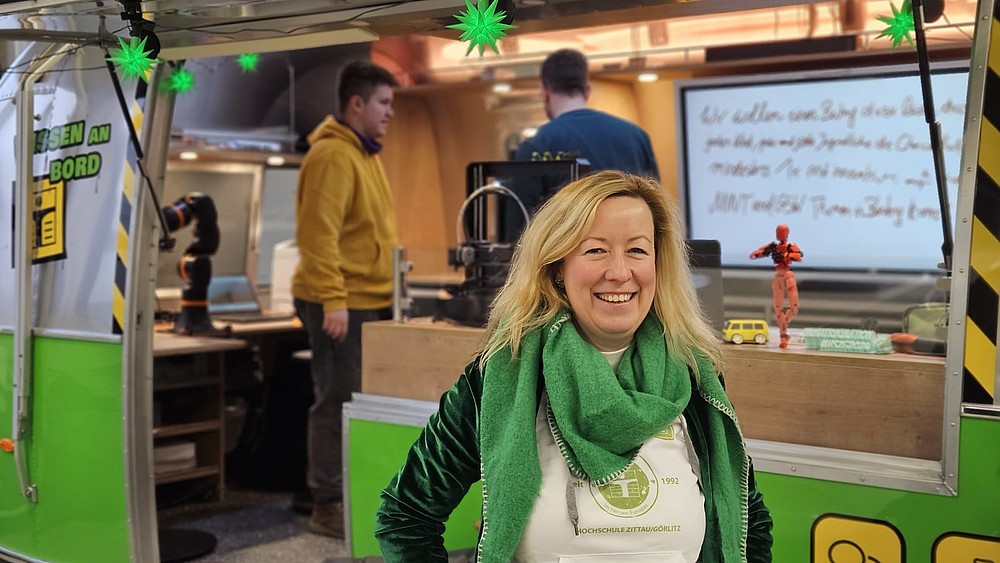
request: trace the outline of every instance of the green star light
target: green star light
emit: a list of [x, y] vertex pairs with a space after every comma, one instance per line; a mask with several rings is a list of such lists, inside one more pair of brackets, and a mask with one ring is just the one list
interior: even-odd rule
[[117, 37], [121, 48], [112, 48], [113, 55], [107, 59], [115, 64], [118, 70], [122, 71], [124, 78], [140, 77], [143, 81], [147, 80], [146, 74], [151, 70], [154, 63], [159, 62], [155, 59], [151, 59], [148, 55], [153, 51], [145, 49], [146, 38], [141, 39], [132, 36], [127, 44], [121, 37]]
[[183, 68], [179, 68], [170, 75], [168, 89], [180, 94], [186, 93], [192, 90], [195, 84], [195, 79], [193, 74], [189, 71]]
[[506, 36], [505, 30], [514, 28], [517, 26], [501, 23], [506, 14], [503, 10], [497, 11], [496, 8], [498, 0], [493, 0], [487, 7], [486, 0], [477, 0], [477, 5], [473, 6], [471, 0], [466, 0], [467, 11], [454, 16], [461, 23], [445, 26], [451, 29], [457, 29], [463, 31], [460, 40], [469, 42], [469, 46], [466, 56], [478, 45], [479, 54], [481, 58], [487, 45], [496, 53], [500, 54], [496, 46], [496, 41]]
[[243, 73], [250, 72], [256, 72], [259, 61], [259, 55], [256, 53], [246, 53], [239, 55], [237, 62]]
[[880, 15], [876, 17], [880, 22], [885, 23], [888, 27], [884, 30], [875, 38], [888, 37], [892, 38], [892, 47], [896, 48], [901, 44], [904, 38], [912, 47], [914, 45], [909, 34], [915, 30], [914, 19], [911, 4], [911, 0], [904, 0], [901, 9], [897, 10], [894, 3], [890, 3], [893, 14], [892, 16], [884, 16]]

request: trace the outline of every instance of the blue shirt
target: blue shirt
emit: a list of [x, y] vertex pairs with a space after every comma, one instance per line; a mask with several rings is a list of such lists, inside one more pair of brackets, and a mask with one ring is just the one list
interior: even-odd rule
[[635, 124], [603, 112], [590, 109], [578, 109], [561, 114], [541, 127], [535, 136], [525, 141], [517, 151], [516, 160], [586, 159], [590, 164], [590, 172], [613, 169], [658, 179], [659, 173], [648, 134]]
[[[516, 152], [515, 160], [558, 160], [577, 159], [590, 164], [589, 172], [604, 170], [618, 170], [659, 180], [658, 168], [648, 134], [635, 124], [603, 112], [584, 108], [562, 113], [541, 127], [535, 136], [523, 142]], [[531, 214], [549, 197], [568, 180], [564, 177], [547, 177], [519, 178], [513, 182], [512, 189]], [[512, 205], [505, 209], [505, 239], [512, 240], [523, 228], [524, 224], [520, 212]]]

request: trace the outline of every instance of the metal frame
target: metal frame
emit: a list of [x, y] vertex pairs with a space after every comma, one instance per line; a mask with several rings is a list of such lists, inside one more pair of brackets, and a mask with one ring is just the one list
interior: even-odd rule
[[53, 563], [46, 560], [37, 559], [18, 554], [0, 546], [0, 560], [5, 561], [12, 561], [18, 563]]
[[973, 418], [989, 420], [996, 420], [1000, 419], [1000, 405], [990, 405], [966, 404], [963, 405], [962, 416], [968, 418]]
[[122, 410], [127, 524], [129, 528], [131, 562], [139, 563], [159, 562], [159, 545], [155, 497], [155, 476], [153, 456], [153, 328], [154, 308], [152, 299], [155, 287], [159, 233], [159, 219], [156, 204], [162, 194], [162, 190], [174, 101], [172, 95], [163, 95], [160, 86], [165, 74], [159, 70], [151, 77], [148, 89], [142, 131], [138, 131], [144, 150], [143, 166], [152, 181], [153, 195], [140, 174], [135, 179], [132, 220], [129, 227], [128, 270], [125, 295], [125, 323], [122, 340]]
[[956, 494], [955, 488], [941, 479], [941, 462], [794, 444], [748, 439], [747, 446], [756, 470], [785, 475], [927, 493], [952, 496]]
[[980, 139], [981, 119], [984, 107], [984, 93], [987, 76], [992, 17], [995, 0], [982, 0], [979, 5], [971, 58], [966, 116], [955, 231], [955, 242], [949, 313], [945, 393], [946, 397], [943, 474], [946, 483], [957, 491], [962, 390], [965, 356], [965, 327], [963, 323], [967, 316], [973, 220], [973, 210]]
[[[33, 135], [21, 134], [17, 140], [16, 147], [17, 162], [16, 201], [15, 232], [15, 271], [19, 272], [15, 279], [16, 307], [14, 338], [14, 362], [12, 379], [13, 401], [12, 433], [15, 446], [14, 454], [21, 494], [33, 503], [37, 503], [37, 485], [31, 482], [26, 447], [32, 423], [31, 394], [33, 383], [33, 334], [32, 263], [34, 231], [32, 220], [35, 204], [31, 188], [33, 184]], [[34, 101], [33, 85], [68, 52], [76, 46], [68, 43], [59, 45], [50, 45], [40, 56], [36, 57], [20, 81], [15, 101], [17, 108], [17, 131], [33, 131]]]

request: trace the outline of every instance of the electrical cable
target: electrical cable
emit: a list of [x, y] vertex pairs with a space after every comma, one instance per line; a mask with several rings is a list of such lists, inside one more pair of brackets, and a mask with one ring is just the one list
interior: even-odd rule
[[[103, 35], [94, 40], [81, 43], [76, 47], [58, 56], [64, 56], [73, 54], [83, 48], [93, 46], [99, 46], [109, 38], [126, 29], [126, 25], [111, 32], [108, 36]], [[38, 60], [49, 58], [56, 55], [49, 54], [44, 56], [34, 57], [21, 63], [7, 67], [1, 74], [7, 74], [22, 75], [26, 73], [20, 72], [15, 69], [27, 66]], [[59, 72], [85, 70], [95, 70], [102, 69], [103, 65], [98, 67], [76, 68], [71, 69], [51, 70], [48, 72]]]
[[171, 250], [176, 242], [176, 238], [172, 237], [153, 185], [144, 168], [143, 163], [144, 155], [128, 109], [118, 76], [111, 61], [109, 53], [105, 47], [104, 51], [106, 64], [129, 132], [131, 142], [136, 153], [136, 161], [138, 169], [147, 186], [157, 213], [161, 228], [161, 235], [159, 243], [160, 250]]
[[[250, 32], [266, 32], [284, 35], [288, 36], [302, 30], [324, 24], [312, 24], [300, 26], [286, 30], [267, 28], [244, 28], [237, 31], [214, 31], [206, 28], [221, 25], [234, 25], [230, 23], [221, 24], [215, 23], [186, 27], [173, 26], [162, 24], [157, 24], [160, 29], [172, 31], [185, 31], [209, 34], [214, 35], [227, 36]], [[345, 23], [353, 21], [372, 13], [391, 8], [404, 4], [413, 0], [398, 0], [391, 3], [374, 7], [354, 15], [349, 18], [336, 22], [329, 23]]]

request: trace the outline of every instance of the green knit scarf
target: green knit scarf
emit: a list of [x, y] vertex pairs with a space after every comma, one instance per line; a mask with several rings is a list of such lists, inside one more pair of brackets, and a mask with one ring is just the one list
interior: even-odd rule
[[[559, 313], [551, 323], [524, 336], [518, 358], [512, 358], [509, 348], [497, 353], [485, 366], [480, 425], [480, 446], [484, 487], [484, 534], [480, 547], [480, 562], [509, 562], [521, 537], [540, 489], [541, 477], [535, 434], [539, 381], [541, 374], [557, 428], [556, 439], [572, 474], [602, 484], [613, 480], [630, 466], [644, 442], [665, 427], [685, 409], [693, 391], [690, 370], [683, 361], [667, 352], [662, 325], [653, 313], [647, 316], [636, 332], [634, 343], [622, 358], [616, 375], [597, 349], [583, 341], [568, 313]], [[702, 395], [713, 406], [703, 424], [709, 447], [712, 500], [718, 517], [726, 561], [742, 561], [745, 551], [748, 463], [732, 408], [709, 361], [698, 353]]]

